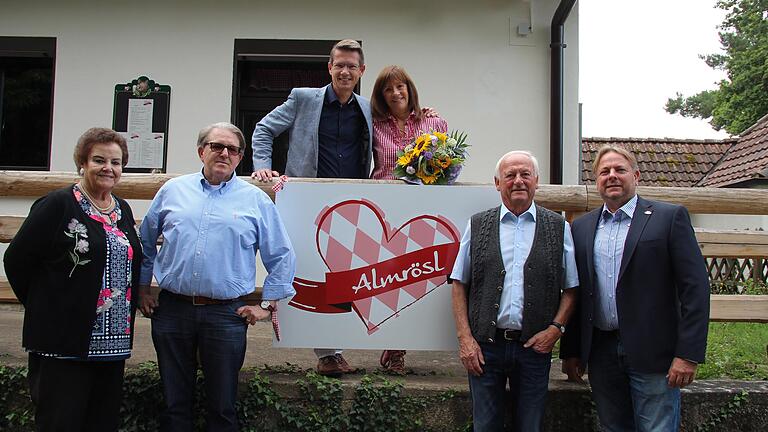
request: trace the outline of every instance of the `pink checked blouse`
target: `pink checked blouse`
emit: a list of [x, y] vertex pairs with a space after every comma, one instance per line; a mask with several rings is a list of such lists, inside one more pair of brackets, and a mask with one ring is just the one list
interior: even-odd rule
[[371, 177], [373, 179], [394, 179], [393, 172], [397, 158], [397, 152], [403, 149], [419, 135], [432, 130], [447, 133], [448, 127], [446, 121], [439, 117], [430, 117], [422, 116], [421, 120], [416, 120], [415, 113], [411, 112], [406, 122], [404, 133], [399, 131], [396, 119], [390, 115], [385, 120], [373, 120], [373, 143], [374, 167]]

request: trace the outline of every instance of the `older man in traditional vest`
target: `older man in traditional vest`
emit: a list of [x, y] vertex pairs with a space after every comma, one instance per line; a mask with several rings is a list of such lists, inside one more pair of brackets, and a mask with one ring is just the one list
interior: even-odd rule
[[506, 383], [510, 382], [515, 429], [521, 431], [537, 431], [541, 429], [548, 384], [552, 348], [561, 335], [574, 307], [578, 280], [570, 226], [562, 216], [535, 204], [533, 200], [538, 183], [538, 162], [531, 153], [523, 151], [513, 151], [504, 155], [496, 164], [495, 185], [500, 193], [502, 204], [473, 216], [466, 227], [451, 278], [453, 282], [453, 310], [456, 323], [460, 357], [469, 374], [469, 381], [473, 404], [474, 431], [501, 431], [504, 425]]

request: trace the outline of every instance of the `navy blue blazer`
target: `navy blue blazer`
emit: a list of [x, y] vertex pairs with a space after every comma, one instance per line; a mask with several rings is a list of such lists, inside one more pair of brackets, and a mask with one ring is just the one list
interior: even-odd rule
[[[667, 373], [673, 357], [678, 357], [700, 363], [705, 359], [709, 317], [709, 282], [705, 262], [695, 237], [686, 207], [657, 201], [650, 201], [639, 197], [627, 236], [617, 282], [616, 297], [620, 336], [631, 366], [640, 372]], [[561, 343], [561, 358], [579, 357], [585, 367], [588, 362], [593, 334], [594, 310], [597, 282], [593, 260], [593, 249], [596, 228], [603, 206], [573, 221], [572, 230], [580, 282], [577, 311], [573, 316]]]

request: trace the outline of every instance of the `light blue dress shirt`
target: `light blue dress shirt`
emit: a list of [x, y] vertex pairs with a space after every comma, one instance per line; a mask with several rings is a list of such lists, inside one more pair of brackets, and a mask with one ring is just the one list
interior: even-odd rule
[[[295, 255], [286, 231], [275, 206], [268, 196], [258, 188], [235, 176], [218, 186], [211, 186], [200, 172], [174, 178], [165, 183], [157, 193], [141, 225], [140, 232], [144, 255], [140, 280], [142, 284], [149, 284], [153, 275], [161, 288], [177, 294], [197, 295], [218, 299], [231, 299], [254, 292], [256, 277], [256, 256], [257, 250], [268, 273], [264, 282], [263, 295], [264, 300], [278, 300], [295, 294], [292, 284], [295, 272]], [[158, 253], [156, 243], [160, 233], [165, 239]]]
[[[524, 265], [531, 249], [535, 233], [536, 223], [536, 213], [535, 202], [528, 209], [518, 217], [508, 210], [503, 203], [500, 208], [499, 238], [502, 258], [505, 270], [504, 283], [497, 320], [497, 328], [522, 330], [524, 295]], [[471, 257], [470, 253], [471, 231], [471, 218], [461, 239], [457, 258], [450, 277], [467, 285], [471, 280]], [[572, 288], [578, 286], [578, 275], [576, 266], [572, 234], [569, 223], [565, 221], [564, 232], [564, 239], [563, 262], [565, 289]]]
[[609, 331], [619, 329], [618, 318], [618, 313], [616, 305], [616, 293], [617, 281], [622, 261], [625, 242], [637, 203], [637, 194], [612, 214], [604, 204], [595, 234], [593, 255], [597, 282], [597, 292], [595, 296], [595, 326], [603, 330]]

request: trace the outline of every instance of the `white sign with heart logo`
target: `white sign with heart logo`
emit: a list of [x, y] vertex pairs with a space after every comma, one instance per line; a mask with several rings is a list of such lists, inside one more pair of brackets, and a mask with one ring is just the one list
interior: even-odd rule
[[451, 286], [447, 281], [468, 219], [476, 212], [500, 205], [498, 193], [492, 186], [423, 186], [380, 184], [333, 184], [289, 182], [277, 195], [277, 205], [297, 255], [297, 269], [294, 283], [297, 293], [291, 300], [282, 302], [279, 307], [282, 338], [275, 346], [318, 348], [407, 349], [452, 350], [457, 348], [451, 306]]

